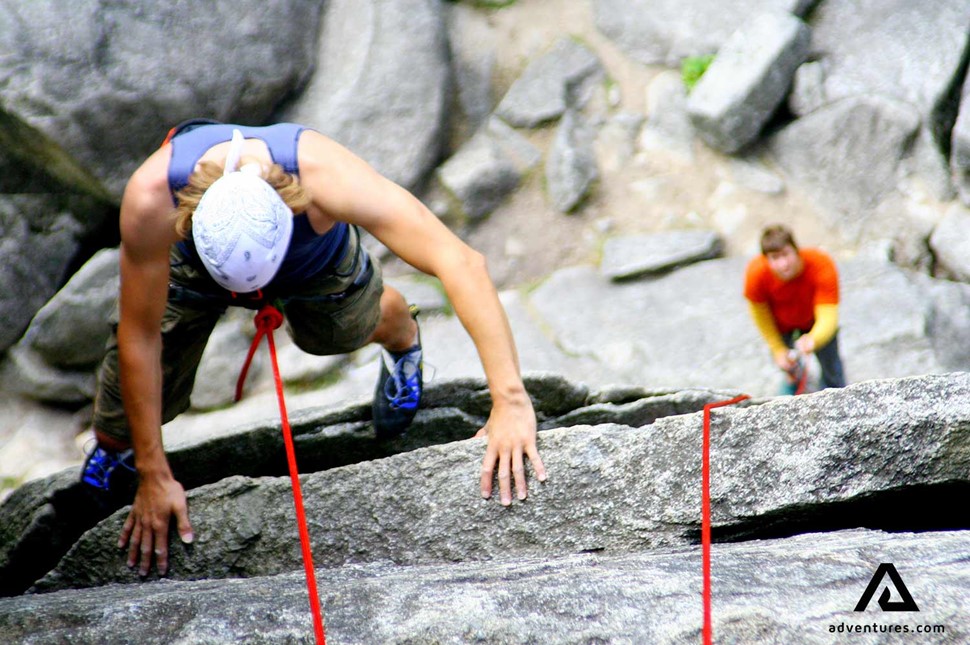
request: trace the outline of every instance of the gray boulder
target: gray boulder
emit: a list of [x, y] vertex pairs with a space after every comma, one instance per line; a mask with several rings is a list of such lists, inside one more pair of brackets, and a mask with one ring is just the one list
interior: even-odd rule
[[96, 384], [96, 375], [94, 369], [82, 370], [67, 370], [54, 367], [47, 363], [44, 358], [28, 346], [18, 344], [9, 350], [5, 360], [0, 366], [0, 381], [5, 389], [33, 400], [56, 405], [76, 405], [88, 403], [94, 399]]
[[603, 68], [595, 54], [585, 46], [570, 38], [561, 38], [549, 52], [537, 59], [533, 60], [509, 89], [496, 108], [495, 114], [511, 125], [517, 127], [534, 127], [562, 116], [568, 107], [580, 108], [588, 100], [592, 84], [603, 77]]
[[[437, 643], [498, 642], [528, 643], [633, 642], [679, 645], [699, 642], [702, 623], [700, 549], [694, 546], [623, 555], [592, 553], [550, 558], [503, 558], [489, 562], [399, 567], [389, 563], [316, 570], [316, 576], [328, 640], [342, 643], [433, 642]], [[846, 630], [913, 628], [909, 616], [918, 616], [920, 625], [942, 630], [939, 642], [965, 643], [966, 552], [970, 546], [969, 532], [888, 533], [860, 529], [744, 543], [714, 545], [712, 628], [714, 641], [769, 645], [785, 642], [824, 645], [846, 641]], [[225, 581], [162, 582], [0, 599], [0, 631], [16, 642], [97, 644], [109, 632], [146, 645], [174, 643], [291, 643], [311, 639], [312, 628], [303, 573]], [[880, 614], [875, 596], [864, 612], [853, 612], [882, 562], [892, 562], [921, 613]], [[899, 588], [884, 578], [879, 588]]]
[[689, 163], [693, 160], [693, 152], [692, 148], [695, 137], [694, 129], [687, 112], [687, 92], [680, 74], [673, 71], [665, 71], [660, 73], [652, 80], [647, 88], [647, 120], [640, 134], [638, 145], [646, 151], [677, 155]]
[[937, 127], [947, 121], [952, 124], [953, 115], [945, 115], [952, 108], [953, 88], [959, 86], [961, 63], [970, 38], [966, 26], [970, 21], [970, 5], [960, 0], [944, 0], [931, 4], [909, 2], [905, 0], [861, 0], [854, 2], [821, 2], [809, 20], [812, 31], [812, 59], [822, 62], [824, 69], [823, 89], [825, 100], [830, 103], [858, 96], [879, 96], [905, 102], [916, 108], [922, 121], [937, 135]]
[[729, 153], [736, 152], [754, 140], [782, 102], [789, 89], [795, 71], [806, 59], [809, 49], [810, 31], [801, 20], [787, 13], [760, 13], [749, 22], [745, 22], [720, 48], [715, 59], [688, 96], [687, 111], [699, 136], [711, 146]]
[[594, 148], [594, 134], [591, 127], [579, 113], [573, 110], [568, 110], [558, 125], [553, 142], [549, 150], [545, 166], [546, 185], [549, 198], [555, 208], [563, 214], [576, 210], [592, 191], [593, 185], [600, 175]]
[[823, 106], [828, 102], [825, 96], [824, 81], [825, 68], [823, 63], [818, 61], [810, 61], [802, 64], [796, 69], [788, 99], [788, 107], [793, 114], [800, 116], [806, 115]]
[[867, 218], [881, 202], [894, 194], [899, 184], [900, 169], [920, 126], [920, 116], [911, 105], [876, 96], [862, 96], [833, 103], [793, 122], [769, 139], [769, 151], [793, 183], [802, 186], [822, 208], [822, 214], [851, 237], [860, 237]]
[[820, 88], [816, 77], [798, 76], [797, 84], [810, 83], [812, 90], [796, 86], [795, 95], [819, 93], [828, 104], [855, 97], [882, 97], [903, 103], [916, 111], [921, 125], [919, 144], [908, 164], [907, 172], [923, 179], [939, 200], [952, 198], [945, 151], [949, 149], [953, 124], [959, 99], [959, 89], [965, 69], [965, 55], [970, 39], [966, 26], [970, 21], [970, 5], [960, 0], [945, 0], [931, 4], [909, 2], [905, 0], [866, 0], [859, 2], [823, 2], [811, 16], [812, 38], [812, 58], [820, 62], [824, 70]]
[[492, 116], [478, 132], [436, 171], [439, 182], [459, 203], [459, 209], [464, 216], [472, 220], [479, 220], [490, 214], [519, 184], [524, 174], [537, 165], [541, 159], [541, 152], [500, 119]]
[[632, 58], [646, 64], [661, 64], [678, 68], [683, 58], [715, 53], [741, 25], [759, 13], [771, 11], [785, 11], [804, 18], [818, 0], [727, 0], [713, 4], [708, 0], [594, 0], [593, 7], [597, 27]]
[[947, 211], [943, 218], [934, 230], [930, 238], [929, 243], [936, 259], [937, 275], [963, 281], [970, 282], [970, 209], [954, 203]]
[[[486, 423], [492, 403], [484, 379], [445, 380], [428, 385], [422, 407], [405, 436], [391, 441], [375, 442], [370, 420], [370, 401], [294, 410], [289, 420], [297, 443], [301, 471], [310, 472], [366, 462], [428, 446], [469, 438]], [[103, 518], [77, 483], [77, 467], [48, 478], [28, 483], [14, 492], [0, 507], [0, 596], [20, 593], [53, 566], [81, 534]], [[636, 387], [609, 387], [596, 391], [553, 374], [532, 373], [524, 376], [541, 429], [585, 424], [614, 423], [641, 427], [665, 416], [695, 412], [708, 403], [732, 396], [736, 393], [697, 389], [681, 391], [650, 390]], [[237, 475], [285, 475], [286, 459], [278, 417], [232, 425], [206, 414], [204, 426], [191, 433], [172, 433], [170, 425], [163, 428], [168, 459], [178, 480], [188, 490]]]
[[[480, 439], [424, 448], [386, 459], [305, 475], [302, 486], [317, 567], [389, 560], [400, 564], [441, 563], [512, 557], [549, 557], [593, 551], [624, 553], [694, 542], [699, 525], [701, 414], [666, 417], [639, 430], [617, 425], [581, 426], [542, 432], [540, 449], [550, 474], [544, 485], [533, 480], [528, 501], [507, 510], [478, 496], [476, 474], [485, 443]], [[884, 516], [883, 509], [895, 506], [908, 522], [939, 528], [965, 525], [966, 510], [944, 518], [923, 512], [918, 495], [966, 483], [970, 409], [970, 373], [866, 382], [841, 389], [716, 412], [712, 428], [712, 521], [720, 537], [735, 539], [809, 531], [815, 526], [845, 528], [863, 523], [876, 527], [901, 520]], [[299, 570], [301, 566], [288, 478], [230, 477], [189, 494], [196, 539], [191, 549], [173, 548], [171, 579], [250, 577]], [[135, 581], [114, 545], [126, 514], [123, 509], [83, 535], [56, 568], [35, 585], [37, 592]]]
[[474, 133], [485, 122], [495, 106], [492, 85], [492, 76], [496, 66], [498, 41], [478, 10], [460, 3], [445, 3], [443, 7], [457, 97], [457, 104], [461, 110], [463, 120], [461, 132]]
[[119, 250], [115, 248], [103, 250], [93, 256], [35, 316], [21, 342], [40, 356], [49, 366], [70, 369], [92, 368], [98, 364], [103, 354], [105, 345], [110, 333], [110, 315], [118, 296], [119, 278]]
[[254, 123], [266, 119], [280, 103], [303, 84], [312, 61], [311, 54], [319, 20], [320, 3], [297, 0], [239, 3], [221, 8], [198, 2], [183, 4], [81, 0], [70, 5], [13, 0], [4, 4], [0, 26], [0, 104], [4, 115], [0, 122], [0, 168], [15, 167], [15, 172], [1, 174], [0, 193], [37, 193], [0, 196], [3, 242], [0, 248], [0, 315], [3, 319], [0, 350], [5, 350], [22, 335], [28, 321], [62, 284], [75, 255], [81, 251], [80, 238], [111, 229], [117, 210], [113, 205], [133, 169], [160, 144], [168, 128], [186, 118], [203, 116]]
[[17, 136], [15, 140], [20, 157], [41, 168], [60, 167], [62, 180], [82, 194], [120, 195], [125, 181], [137, 165], [160, 144], [168, 128], [184, 119], [202, 116], [249, 123], [264, 122], [281, 102], [303, 85], [313, 64], [313, 46], [317, 36], [321, 3], [305, 0], [246, 1], [223, 6], [197, 1], [177, 4], [130, 1], [81, 0], [67, 4], [14, 0], [5, 4], [4, 18], [0, 23], [0, 47], [6, 54], [0, 67], [0, 102], [9, 118], [4, 120], [5, 135], [30, 130], [33, 137]]
[[722, 243], [719, 235], [712, 231], [693, 231], [683, 230], [650, 234], [608, 238], [604, 245], [603, 258], [600, 268], [603, 275], [612, 280], [616, 281], [635, 278], [672, 269], [682, 265], [716, 257], [720, 254]]
[[318, 6], [324, 6], [323, 27], [315, 55], [316, 67], [308, 85], [292, 105], [283, 111], [283, 119], [307, 124], [342, 143], [389, 178], [409, 188], [414, 188], [431, 170], [439, 158], [450, 82], [446, 37], [441, 4], [417, 0], [333, 0]]
[[42, 196], [12, 196], [0, 195], [0, 351], [6, 350], [19, 339], [36, 313], [60, 287], [73, 257], [78, 251], [78, 237], [82, 229], [69, 213], [59, 209], [56, 201]]

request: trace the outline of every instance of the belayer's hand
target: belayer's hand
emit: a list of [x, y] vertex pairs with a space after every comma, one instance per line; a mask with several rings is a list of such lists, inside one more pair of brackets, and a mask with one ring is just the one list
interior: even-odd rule
[[119, 538], [119, 549], [128, 546], [127, 564], [129, 568], [139, 565], [139, 575], [143, 577], [148, 575], [154, 554], [158, 575], [166, 575], [168, 568], [168, 536], [170, 517], [175, 516], [179, 534], [184, 543], [191, 543], [193, 539], [192, 529], [188, 517], [186, 496], [182, 485], [170, 475], [148, 476], [142, 475], [131, 510]]
[[795, 348], [803, 354], [807, 355], [812, 354], [815, 350], [815, 343], [814, 338], [810, 335], [802, 335], [795, 343]]
[[780, 350], [774, 353], [773, 357], [776, 364], [782, 371], [790, 372], [794, 369], [795, 364], [790, 355], [789, 350], [785, 349], [786, 350]]
[[521, 399], [511, 402], [494, 404], [488, 422], [477, 432], [476, 437], [487, 437], [487, 446], [482, 465], [480, 482], [482, 498], [491, 498], [496, 463], [498, 463], [498, 477], [501, 503], [507, 507], [512, 501], [511, 483], [514, 478], [518, 500], [524, 500], [528, 494], [524, 458], [528, 456], [539, 482], [546, 480], [546, 472], [536, 445], [537, 434], [535, 413], [529, 397], [523, 394]]

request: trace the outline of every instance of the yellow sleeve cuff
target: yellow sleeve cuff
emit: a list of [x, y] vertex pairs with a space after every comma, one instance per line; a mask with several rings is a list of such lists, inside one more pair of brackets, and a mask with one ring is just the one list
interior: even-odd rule
[[816, 350], [820, 349], [829, 343], [836, 333], [838, 326], [838, 304], [819, 304], [814, 307], [815, 318], [815, 322], [809, 334], [813, 339]]
[[767, 303], [758, 303], [749, 301], [749, 310], [753, 320], [757, 328], [768, 345], [773, 355], [788, 350], [777, 327], [770, 309]]

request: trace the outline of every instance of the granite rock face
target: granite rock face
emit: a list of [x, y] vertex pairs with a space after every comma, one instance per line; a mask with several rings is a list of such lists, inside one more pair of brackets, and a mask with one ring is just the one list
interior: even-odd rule
[[[543, 484], [533, 482], [529, 500], [508, 510], [477, 496], [475, 475], [484, 447], [481, 439], [427, 447], [391, 457], [304, 475], [302, 487], [318, 567], [337, 567], [355, 563], [391, 561], [402, 565], [563, 555], [594, 551], [626, 553], [695, 542], [700, 522], [700, 414], [665, 417], [636, 429], [615, 424], [561, 428], [543, 432], [539, 446], [551, 478]], [[970, 375], [957, 374], [869, 382], [810, 395], [715, 412], [712, 427], [712, 519], [718, 535], [735, 539], [805, 532], [817, 527], [848, 528], [861, 525], [897, 529], [899, 521], [940, 529], [962, 528], [970, 519], [964, 509], [937, 516], [918, 506], [919, 500], [946, 491], [964, 495], [970, 485]], [[300, 569], [288, 478], [233, 477], [193, 490], [189, 498], [197, 539], [190, 549], [173, 549], [171, 579], [188, 579], [265, 576]], [[126, 515], [122, 510], [83, 535], [57, 567], [34, 586], [38, 592], [135, 581], [112, 545]], [[882, 510], [896, 506], [897, 518], [881, 518]]]
[[[506, 558], [489, 562], [399, 567], [386, 563], [317, 570], [317, 579], [328, 640], [341, 643], [470, 642], [644, 642], [679, 645], [699, 642], [702, 623], [700, 549], [693, 545], [632, 554], [588, 553], [552, 558]], [[923, 642], [968, 643], [965, 594], [970, 583], [964, 557], [970, 545], [968, 531], [887, 534], [879, 531], [851, 530], [737, 544], [713, 545], [712, 631], [715, 641], [769, 645], [785, 642], [825, 645], [845, 641], [850, 635], [864, 642], [876, 642], [881, 635], [861, 632], [878, 623], [896, 639], [917, 623], [935, 628]], [[167, 581], [0, 599], [0, 632], [17, 642], [102, 644], [105, 633], [122, 634], [138, 643], [284, 643], [310, 641], [313, 632], [302, 573], [221, 581]], [[853, 612], [882, 562], [892, 562], [920, 611], [916, 613], [881, 613], [874, 597], [864, 612]]]
[[18, 141], [29, 148], [33, 162], [41, 167], [57, 165], [59, 175], [82, 193], [119, 195], [129, 174], [163, 139], [168, 128], [185, 119], [203, 116], [229, 121], [257, 122], [266, 119], [287, 95], [302, 86], [313, 63], [313, 47], [317, 34], [322, 4], [304, 0], [278, 0], [217, 5], [194, 1], [180, 4], [84, 0], [70, 4], [15, 1], [5, 4], [0, 40], [7, 55], [0, 67], [0, 100], [8, 117], [35, 133]]
[[[653, 642], [696, 642], [700, 625], [698, 552], [702, 407], [735, 393], [708, 391], [659, 392], [621, 385], [596, 391], [549, 376], [530, 383], [542, 425], [540, 448], [551, 477], [543, 485], [532, 480], [529, 499], [507, 508], [478, 496], [476, 479], [484, 440], [437, 443], [427, 433], [434, 428], [468, 436], [488, 409], [487, 391], [481, 381], [456, 381], [433, 388], [408, 441], [432, 440], [426, 447], [384, 446], [386, 459], [367, 457], [366, 405], [307, 413], [293, 419], [300, 457], [337, 452], [357, 461], [328, 468], [319, 459], [301, 479], [328, 633], [353, 643], [413, 637], [459, 643], [471, 632], [482, 641], [528, 640], [541, 631], [544, 642], [572, 642], [577, 632], [592, 639], [647, 638]], [[927, 622], [946, 626], [949, 642], [965, 642], [962, 599], [968, 582], [963, 562], [970, 516], [960, 505], [943, 514], [934, 500], [964, 498], [970, 489], [970, 374], [956, 374], [873, 381], [799, 397], [751, 401], [712, 412], [711, 445], [715, 634], [741, 642], [778, 643], [808, 629], [810, 642], [830, 643], [828, 626], [869, 624], [852, 610], [881, 564], [894, 561]], [[69, 543], [53, 546], [40, 528], [57, 525], [56, 497], [77, 474], [70, 472], [12, 495], [2, 507], [5, 595], [16, 575], [27, 585], [25, 566], [57, 547], [68, 553], [27, 594], [0, 600], [0, 631], [16, 640], [29, 633], [35, 642], [96, 642], [108, 628], [143, 642], [234, 642], [245, 629], [256, 642], [286, 642], [311, 632], [288, 478], [230, 475], [254, 466], [254, 455], [281, 455], [277, 428], [255, 426], [237, 435], [172, 452], [172, 461], [186, 487], [197, 541], [190, 547], [173, 546], [169, 578], [140, 581], [113, 546], [126, 513], [121, 509]], [[171, 622], [171, 603], [178, 602], [185, 620]]]

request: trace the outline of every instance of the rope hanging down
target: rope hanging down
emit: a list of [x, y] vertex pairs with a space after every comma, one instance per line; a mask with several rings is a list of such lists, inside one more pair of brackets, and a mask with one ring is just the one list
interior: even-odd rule
[[236, 394], [236, 402], [240, 399], [244, 382], [252, 358], [263, 336], [267, 338], [271, 358], [287, 458], [293, 493], [309, 598], [317, 645], [326, 644], [323, 622], [316, 584], [312, 555], [291, 430], [285, 405], [282, 380], [279, 371], [273, 331], [281, 326], [284, 318], [281, 312], [270, 304], [266, 304], [256, 314], [254, 320], [257, 331], [237, 383]]
[[712, 645], [711, 597], [711, 532], [710, 489], [710, 431], [711, 409], [731, 405], [750, 398], [750, 395], [740, 395], [731, 399], [707, 404], [703, 408], [702, 474], [702, 558], [703, 580], [703, 645]]

